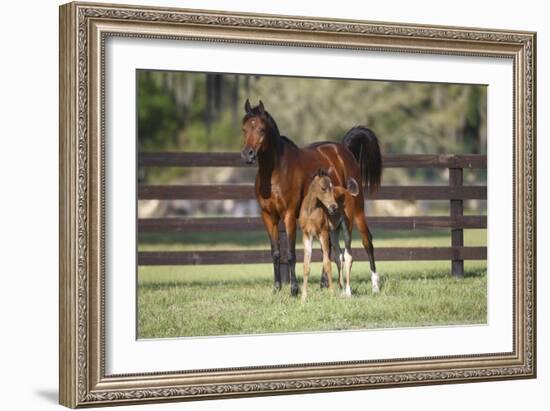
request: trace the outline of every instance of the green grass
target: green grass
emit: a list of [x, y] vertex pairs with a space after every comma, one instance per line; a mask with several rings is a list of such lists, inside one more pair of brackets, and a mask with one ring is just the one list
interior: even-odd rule
[[[288, 286], [278, 293], [272, 292], [272, 267], [268, 264], [162, 267], [138, 267], [138, 336], [142, 338], [224, 335], [288, 332], [468, 324], [484, 324], [487, 318], [487, 282], [485, 262], [465, 262], [466, 277], [458, 280], [450, 277], [450, 262], [379, 262], [377, 267], [382, 279], [381, 294], [372, 295], [368, 262], [355, 262], [352, 271], [352, 298], [340, 297], [338, 289], [334, 295], [319, 288], [321, 265], [317, 263], [313, 264], [308, 290], [308, 301], [302, 305], [300, 298], [291, 298]], [[196, 250], [265, 248], [265, 233], [246, 233], [194, 235], [160, 236], [152, 235], [140, 236], [140, 250]], [[374, 242], [376, 247], [439, 246], [451, 245], [448, 231], [426, 231], [398, 232], [379, 232]], [[486, 230], [465, 230], [465, 246], [486, 245]], [[296, 265], [300, 286], [302, 279], [302, 263]]]
[[[140, 251], [189, 251], [214, 250], [269, 249], [269, 241], [266, 233], [262, 231], [255, 232], [230, 232], [208, 233], [165, 233], [161, 234], [145, 233], [140, 234], [138, 247]], [[375, 232], [374, 243], [375, 247], [442, 247], [451, 245], [450, 230], [415, 230], [409, 231], [391, 230]], [[469, 229], [464, 231], [464, 246], [479, 246], [486, 245], [486, 229]], [[353, 247], [360, 247], [361, 242], [358, 232], [354, 230]], [[297, 235], [297, 248], [302, 248], [300, 231]]]

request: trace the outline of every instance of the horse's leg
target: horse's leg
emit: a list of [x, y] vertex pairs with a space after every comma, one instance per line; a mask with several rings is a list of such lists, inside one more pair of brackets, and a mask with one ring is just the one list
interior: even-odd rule
[[[321, 289], [329, 287], [328, 286], [328, 275], [323, 266], [321, 272], [321, 276], [320, 287]], [[329, 256], [333, 258], [335, 257], [333, 256], [332, 256], [329, 252]], [[332, 237], [331, 240], [329, 241], [332, 241]], [[335, 261], [336, 263], [336, 260]]]
[[291, 290], [291, 296], [297, 296], [299, 292], [299, 288], [297, 283], [295, 270], [296, 258], [296, 253], [295, 249], [296, 245], [296, 217], [294, 213], [290, 212], [286, 214], [284, 219], [285, 229], [287, 236], [288, 262], [289, 270], [290, 274]]
[[[330, 240], [332, 253], [332, 257], [336, 263], [338, 274], [338, 280], [339, 288], [342, 289], [343, 287], [342, 275], [343, 257], [339, 242], [339, 234], [340, 228], [336, 228], [336, 229], [330, 232]], [[327, 280], [328, 282], [328, 277]]]
[[373, 293], [379, 293], [379, 277], [376, 271], [376, 269], [372, 236], [367, 224], [366, 217], [363, 210], [363, 200], [361, 195], [361, 198], [357, 197], [360, 201], [356, 201], [356, 206], [354, 218], [356, 224], [361, 235], [363, 247], [364, 247], [368, 255], [370, 265], [371, 273], [372, 289]]
[[[328, 275], [325, 269], [323, 264], [321, 271], [321, 276], [320, 287], [321, 289], [326, 288], [328, 288], [329, 284]], [[330, 254], [329, 255], [330, 257]]]
[[304, 254], [303, 279], [302, 302], [305, 302], [307, 298], [307, 286], [308, 278], [310, 271], [310, 267], [312, 251], [312, 247], [313, 237], [308, 236], [304, 232], [303, 236]]
[[277, 216], [274, 216], [266, 212], [262, 212], [262, 218], [267, 231], [270, 238], [271, 246], [271, 255], [273, 260], [274, 276], [274, 289], [278, 292], [281, 288], [280, 265], [280, 249], [279, 240], [278, 221], [279, 221]]
[[323, 270], [327, 273], [328, 281], [328, 289], [333, 292], [332, 280], [332, 276], [330, 252], [330, 243], [329, 234], [328, 230], [321, 232], [319, 238], [322, 250], [323, 258]]
[[328, 286], [328, 276], [323, 267], [322, 269], [320, 287], [323, 288], [327, 288]]
[[344, 223], [343, 231], [344, 233], [344, 269], [346, 277], [346, 284], [345, 289], [343, 293], [344, 296], [351, 297], [350, 276], [352, 265], [353, 257], [352, 259], [351, 238], [352, 227], [351, 222], [348, 224]]

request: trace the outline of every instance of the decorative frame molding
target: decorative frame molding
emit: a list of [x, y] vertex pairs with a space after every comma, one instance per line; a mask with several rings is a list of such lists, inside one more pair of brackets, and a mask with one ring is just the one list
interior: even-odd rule
[[[480, 381], [519, 378], [534, 378], [536, 374], [536, 245], [535, 172], [536, 150], [535, 133], [536, 33], [526, 32], [320, 19], [313, 18], [82, 3], [70, 3], [60, 7], [60, 404], [71, 407], [177, 400], [193, 400], [245, 396]], [[104, 44], [108, 36], [119, 36], [296, 46], [340, 48], [418, 53], [487, 56], [513, 59], [514, 65], [514, 294], [514, 352], [481, 355], [280, 366], [132, 375], [104, 375], [104, 128]]]

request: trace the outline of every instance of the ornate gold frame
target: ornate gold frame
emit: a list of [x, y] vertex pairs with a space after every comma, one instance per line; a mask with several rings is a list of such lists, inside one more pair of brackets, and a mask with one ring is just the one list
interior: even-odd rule
[[[313, 18], [82, 3], [71, 3], [60, 7], [60, 403], [70, 407], [176, 400], [193, 400], [243, 396], [373, 388], [536, 377], [535, 198], [535, 33], [464, 28], [318, 19]], [[405, 359], [401, 360], [314, 364], [132, 375], [104, 375], [104, 325], [103, 306], [104, 284], [104, 235], [103, 68], [105, 39], [110, 36], [125, 36], [147, 38], [198, 39], [207, 41], [374, 50], [499, 57], [512, 59], [514, 64], [514, 239], [514, 352], [470, 356]]]

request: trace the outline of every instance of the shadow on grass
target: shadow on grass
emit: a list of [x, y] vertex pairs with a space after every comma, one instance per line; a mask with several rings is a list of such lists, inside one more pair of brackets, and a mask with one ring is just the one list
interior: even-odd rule
[[138, 285], [138, 289], [149, 290], [160, 290], [170, 288], [191, 288], [195, 287], [199, 288], [208, 287], [229, 287], [233, 288], [238, 287], [257, 287], [259, 286], [272, 287], [274, 281], [270, 278], [262, 279], [256, 278], [244, 279], [240, 278], [236, 280], [232, 280], [229, 278], [226, 280], [194, 280], [188, 281], [184, 280], [178, 281], [152, 282], [142, 283]]
[[[389, 277], [396, 278], [402, 280], [438, 280], [448, 278], [452, 278], [450, 272], [439, 271], [435, 270], [429, 270], [431, 271], [404, 272], [400, 273], [396, 272], [392, 272], [384, 275], [382, 271], [379, 272], [380, 278]], [[463, 278], [479, 278], [487, 275], [487, 268], [480, 268], [465, 270]], [[370, 271], [365, 272], [360, 272], [353, 276], [352, 281], [356, 283], [370, 283]]]
[[[271, 276], [263, 278], [254, 277], [249, 279], [245, 278], [231, 279], [229, 274], [227, 279], [219, 280], [202, 280], [198, 279], [190, 280], [173, 280], [161, 282], [157, 282], [149, 281], [138, 285], [138, 289], [150, 291], [156, 291], [174, 288], [195, 288], [214, 287], [247, 288], [262, 287], [269, 288], [273, 286], [273, 280]], [[390, 273], [386, 275], [395, 280], [411, 281], [418, 280], [435, 280], [448, 279], [452, 278], [448, 272], [429, 270], [431, 271], [417, 272]], [[358, 286], [363, 289], [371, 284], [371, 278], [370, 271], [355, 272], [351, 282], [352, 286]], [[464, 279], [485, 277], [487, 273], [485, 268], [465, 270]], [[320, 274], [315, 275], [311, 275], [309, 281], [310, 285], [319, 287], [321, 278]], [[381, 288], [383, 291], [386, 276], [382, 274], [380, 278], [381, 282]], [[301, 286], [303, 280], [301, 276], [298, 276], [298, 284]], [[335, 275], [335, 287], [337, 288], [337, 279]], [[366, 293], [358, 293], [361, 295]]]

